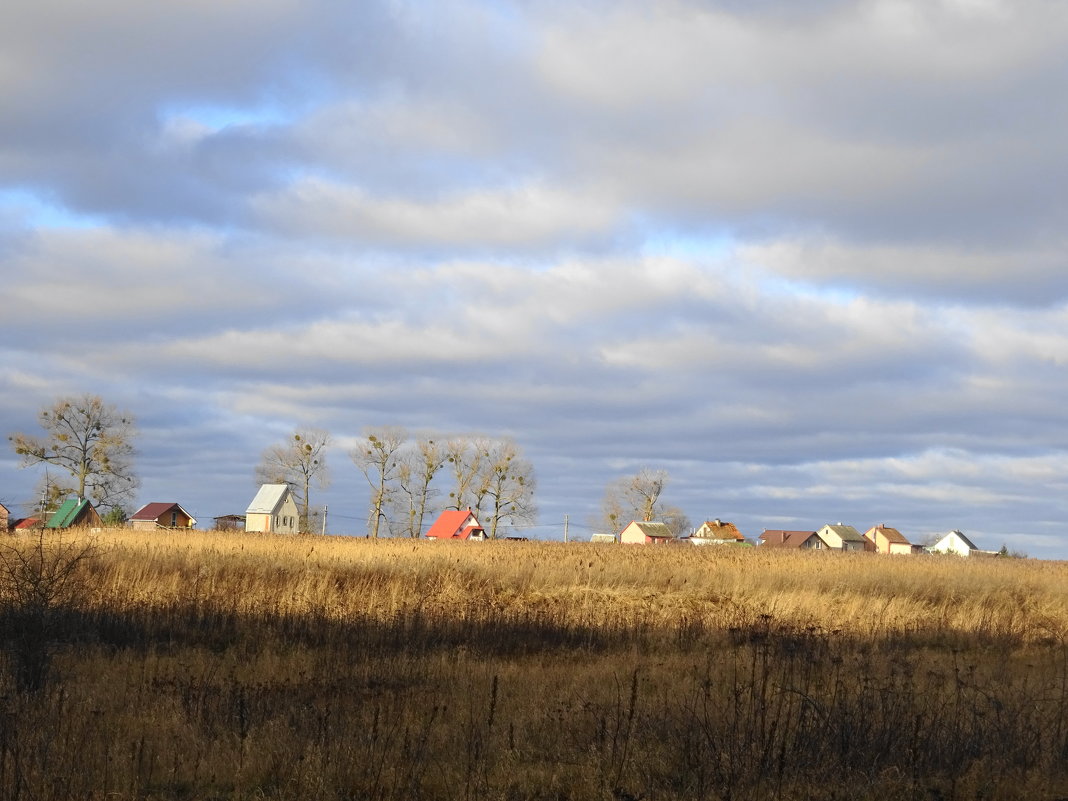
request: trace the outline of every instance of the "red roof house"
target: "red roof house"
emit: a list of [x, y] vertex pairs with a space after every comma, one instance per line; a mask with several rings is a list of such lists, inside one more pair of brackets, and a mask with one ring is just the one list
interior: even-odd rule
[[443, 540], [485, 540], [485, 532], [470, 508], [465, 510], [447, 510], [442, 512], [427, 532], [426, 537], [430, 539]]
[[129, 525], [136, 529], [177, 528], [183, 528], [190, 529], [195, 527], [197, 521], [177, 503], [158, 502], [146, 504], [129, 519]]

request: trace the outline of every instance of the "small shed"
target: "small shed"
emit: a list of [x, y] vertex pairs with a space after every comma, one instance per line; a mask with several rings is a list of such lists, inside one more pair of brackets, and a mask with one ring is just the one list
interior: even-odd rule
[[665, 544], [677, 539], [665, 523], [650, 521], [633, 521], [620, 533], [619, 542], [625, 544]]
[[182, 529], [194, 529], [197, 521], [177, 503], [158, 502], [146, 504], [129, 519], [128, 523], [132, 528], [150, 530], [159, 528]]
[[214, 529], [221, 531], [235, 531], [244, 530], [246, 521], [245, 515], [241, 514], [229, 514], [225, 515], [214, 517]]

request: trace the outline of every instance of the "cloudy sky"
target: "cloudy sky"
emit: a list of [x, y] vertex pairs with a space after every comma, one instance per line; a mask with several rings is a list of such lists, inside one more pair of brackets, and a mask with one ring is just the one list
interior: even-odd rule
[[[515, 437], [538, 470], [539, 536], [560, 536], [565, 513], [582, 537], [609, 480], [647, 465], [671, 473], [665, 499], [694, 519], [729, 518], [752, 536], [767, 528], [815, 528], [827, 522], [895, 525], [914, 541], [959, 527], [982, 546], [1068, 559], [1068, 104], [1068, 7], [1056, 0], [690, 0], [637, 2], [227, 0], [206, 2], [14, 0], [0, 29], [0, 255], [5, 287], [0, 325], [0, 431], [35, 431], [37, 410], [61, 395], [95, 392], [138, 417], [140, 502], [177, 500], [202, 521], [247, 507], [260, 452], [303, 424], [333, 433], [333, 486], [313, 499], [328, 502], [335, 533], [363, 533], [368, 493], [346, 450], [367, 425]], [[10, 448], [0, 456], [0, 500], [17, 511], [31, 498], [38, 470], [21, 470]]]

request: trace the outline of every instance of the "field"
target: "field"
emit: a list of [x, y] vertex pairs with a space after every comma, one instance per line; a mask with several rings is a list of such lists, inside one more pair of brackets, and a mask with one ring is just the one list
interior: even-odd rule
[[452, 543], [268, 537], [229, 533], [155, 534], [110, 529], [89, 539], [7, 538], [0, 547], [0, 799], [645, 799], [1068, 799], [1068, 565], [1030, 560], [917, 557], [522, 542]]

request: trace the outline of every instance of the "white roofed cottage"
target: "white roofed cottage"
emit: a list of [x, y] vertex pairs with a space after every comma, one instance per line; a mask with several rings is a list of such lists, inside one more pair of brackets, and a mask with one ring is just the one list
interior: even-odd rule
[[295, 534], [299, 532], [299, 513], [291, 492], [286, 484], [263, 484], [246, 511], [245, 531], [250, 532], [277, 533]]

